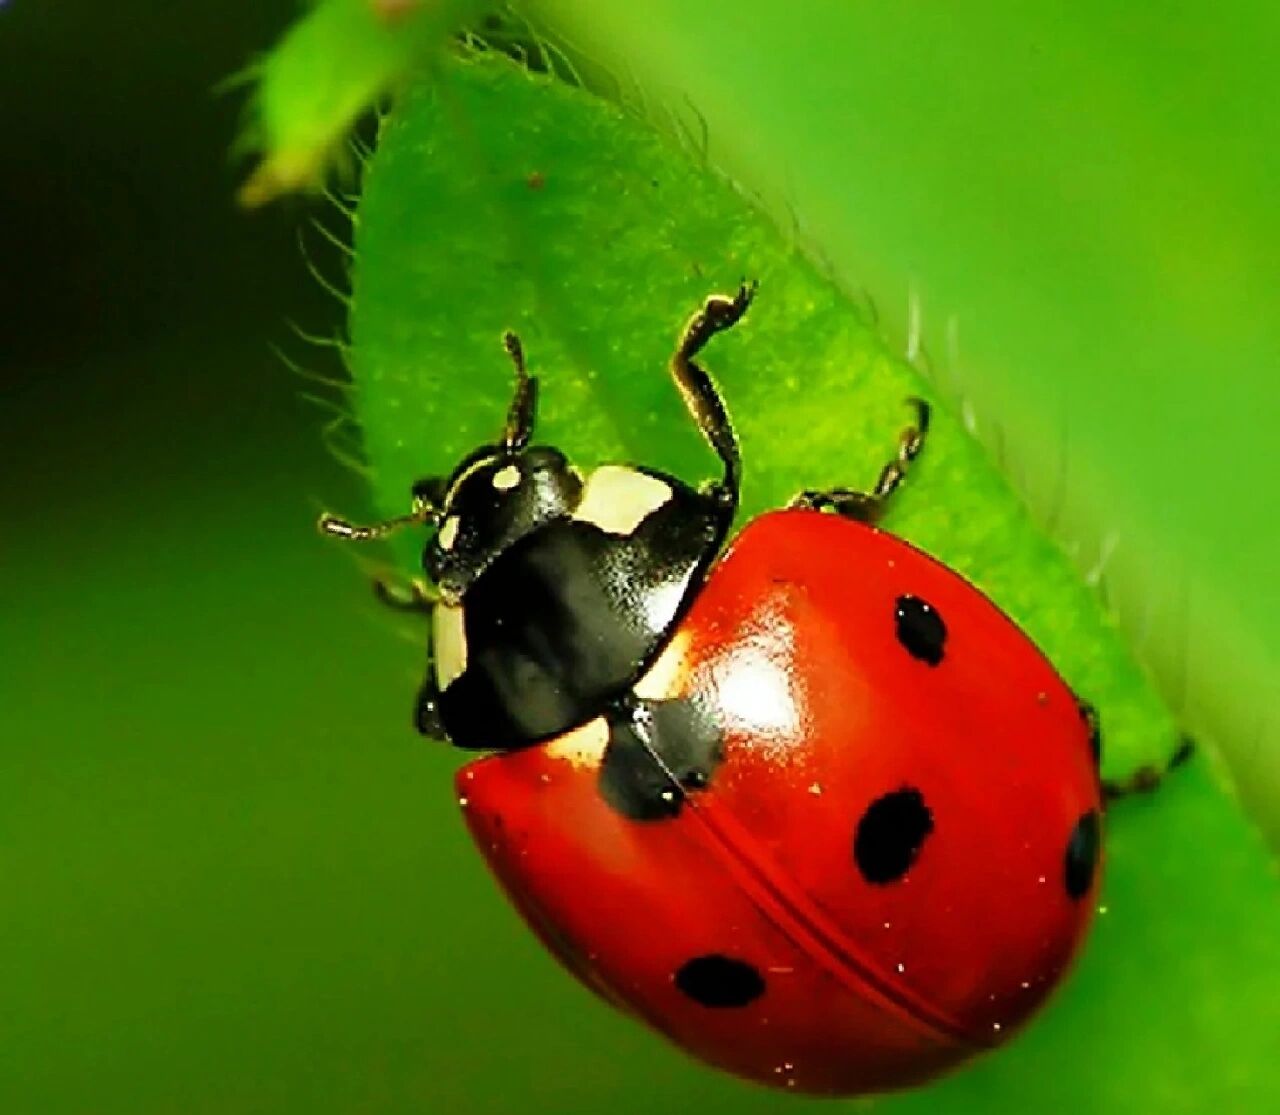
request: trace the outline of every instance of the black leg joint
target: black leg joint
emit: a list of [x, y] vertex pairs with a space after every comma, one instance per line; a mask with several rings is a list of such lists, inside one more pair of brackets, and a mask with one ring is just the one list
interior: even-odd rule
[[447, 735], [439, 711], [439, 693], [433, 677], [429, 676], [419, 690], [415, 704], [414, 715], [414, 724], [417, 731], [424, 736], [447, 742]]

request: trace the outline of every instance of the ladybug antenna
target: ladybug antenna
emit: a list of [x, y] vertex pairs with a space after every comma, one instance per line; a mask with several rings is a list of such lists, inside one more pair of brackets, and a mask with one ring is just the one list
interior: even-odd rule
[[317, 529], [322, 533], [348, 541], [363, 542], [380, 540], [409, 525], [422, 525], [437, 521], [440, 514], [435, 502], [426, 495], [415, 490], [410, 513], [368, 525], [357, 525], [326, 512], [321, 515], [317, 523]]
[[537, 379], [528, 375], [522, 346], [517, 334], [508, 330], [503, 336], [504, 347], [515, 368], [516, 374], [516, 387], [508, 412], [501, 445], [509, 453], [513, 454], [525, 449], [532, 435], [535, 421], [537, 397]]

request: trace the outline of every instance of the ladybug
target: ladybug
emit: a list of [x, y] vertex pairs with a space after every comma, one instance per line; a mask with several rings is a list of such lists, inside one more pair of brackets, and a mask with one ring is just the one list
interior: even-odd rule
[[739, 497], [742, 458], [718, 388], [695, 359], [709, 340], [744, 316], [756, 287], [745, 283], [733, 297], [711, 296], [683, 329], [670, 368], [691, 417], [722, 463], [721, 478], [699, 487], [641, 465], [604, 465], [583, 476], [557, 447], [531, 444], [538, 391], [514, 334], [504, 338], [517, 378], [502, 438], [473, 451], [446, 477], [417, 482], [409, 515], [365, 528], [326, 515], [324, 532], [360, 541], [409, 523], [428, 527], [423, 579], [402, 603], [431, 612], [433, 658], [415, 707], [419, 731], [486, 754], [458, 771], [457, 795], [472, 836], [510, 900], [551, 953], [593, 992], [709, 1064], [763, 1084], [815, 1094], [852, 1095], [917, 1085], [1008, 1039], [1062, 979], [1090, 924], [1099, 874], [1101, 797], [1096, 720], [1028, 637], [971, 583], [875, 523], [925, 444], [930, 409], [923, 400], [873, 490], [810, 491], [748, 523], [726, 548]]

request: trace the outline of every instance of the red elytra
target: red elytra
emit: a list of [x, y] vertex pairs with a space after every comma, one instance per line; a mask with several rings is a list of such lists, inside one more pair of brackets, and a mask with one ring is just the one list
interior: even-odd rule
[[[587, 986], [709, 1064], [766, 1084], [821, 1094], [854, 1094], [918, 1084], [1005, 1040], [1061, 980], [1090, 922], [1096, 892], [1100, 790], [1087, 727], [1071, 692], [1038, 648], [989, 600], [957, 574], [890, 533], [809, 509], [771, 512], [750, 523], [721, 558], [636, 691], [645, 697], [693, 697], [714, 707], [723, 729], [723, 758], [706, 787], [687, 794], [675, 817], [632, 821], [603, 800], [597, 782], [608, 731], [598, 720], [548, 743], [482, 758], [459, 771], [457, 789], [471, 833], [511, 900], [549, 949]], [[895, 618], [905, 600], [923, 604], [942, 646], [912, 649]]]

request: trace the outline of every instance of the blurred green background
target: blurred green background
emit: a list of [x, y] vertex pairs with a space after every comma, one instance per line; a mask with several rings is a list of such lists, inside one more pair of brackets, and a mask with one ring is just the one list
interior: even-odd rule
[[[295, 232], [325, 207], [297, 203], [246, 218], [230, 205], [236, 176], [223, 154], [235, 131], [239, 101], [210, 89], [283, 31], [295, 4], [11, 3], [0, 8], [0, 100], [6, 128], [0, 171], [4, 543], [0, 681], [5, 710], [0, 772], [0, 1111], [7, 1113], [648, 1111], [677, 1097], [692, 1110], [750, 1112], [797, 1106], [705, 1073], [583, 996], [520, 929], [481, 869], [454, 814], [448, 776], [456, 760], [406, 731], [405, 710], [421, 658], [373, 609], [349, 557], [317, 543], [310, 526], [319, 505], [367, 510], [361, 486], [326, 453], [300, 383], [269, 350], [274, 343], [310, 369], [333, 372], [332, 355], [293, 339], [286, 318], [324, 336], [339, 329], [341, 310], [307, 274]], [[1213, 569], [1215, 539], [1227, 538], [1220, 577], [1238, 609], [1236, 672], [1272, 679], [1276, 515], [1271, 498], [1253, 499], [1277, 473], [1274, 447], [1248, 420], [1274, 420], [1274, 304], [1258, 294], [1275, 275], [1275, 193], [1275, 117], [1229, 118], [1235, 146], [1176, 128], [1159, 151], [1222, 151], [1220, 162], [1196, 170], [1217, 190], [1184, 217], [1216, 213], [1237, 251], [1206, 273], [1191, 254], [1188, 302], [1168, 309], [1182, 322], [1212, 289], [1222, 323], [1244, 314], [1258, 328], [1223, 360], [1251, 373], [1239, 425], [1207, 374], [1169, 392], [1157, 360], [1114, 422], [1181, 421], [1195, 467], [1242, 479], [1224, 513], [1211, 485], [1186, 498], [1213, 523], [1184, 512], [1172, 532], [1197, 570]], [[1274, 707], [1218, 685], [1226, 722], [1244, 726], [1243, 763], [1265, 781]], [[902, 277], [883, 220], [885, 201], [855, 254], [891, 322]], [[1209, 54], [1232, 90], [1261, 75], [1262, 26], [1252, 22]], [[989, 396], [1013, 382], [1037, 337], [1060, 363], [1072, 353], [1065, 331], [1055, 340], [1034, 330], [986, 364]], [[1091, 294], [1094, 326], [1150, 317], [1127, 288], [1094, 287], [1087, 267], [1076, 283]], [[907, 35], [870, 40], [862, 59], [915, 59], [913, 76], [954, 74]], [[1171, 442], [1127, 500], [1159, 498], [1161, 469], [1184, 467]], [[693, 87], [701, 77], [676, 38], [650, 47]], [[887, 97], [905, 110], [869, 129], [879, 145], [911, 124], [912, 98]], [[1072, 477], [1090, 477], [1108, 458], [1092, 434]], [[305, 234], [310, 254], [333, 276], [339, 264], [318, 235]], [[1015, 292], [1004, 305], [1042, 323], [1044, 307]], [[1108, 106], [1128, 102], [1084, 73], [1080, 81]], [[926, 167], [919, 158], [892, 178], [900, 186]], [[904, 223], [922, 210], [906, 196], [896, 210]], [[954, 241], [960, 262], [982, 227]], [[1045, 438], [1058, 437], [1057, 417], [1041, 417]], [[1181, 651], [1169, 619], [1171, 672]], [[903, 149], [933, 152], [937, 135]], [[1025, 246], [1026, 266], [1051, 247]], [[959, 263], [935, 282], [961, 283]], [[1049, 35], [1038, 55], [1060, 58]]]

